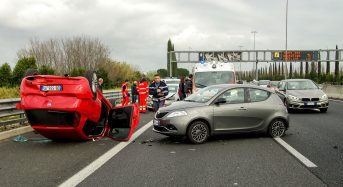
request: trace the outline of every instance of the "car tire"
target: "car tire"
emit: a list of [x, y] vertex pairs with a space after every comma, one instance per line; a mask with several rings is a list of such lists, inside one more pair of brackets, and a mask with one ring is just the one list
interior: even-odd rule
[[25, 78], [27, 76], [38, 75], [39, 74], [37, 70], [38, 69], [30, 68], [26, 70], [24, 76], [25, 74]]
[[321, 109], [320, 110], [321, 113], [326, 113], [328, 109], [329, 108], [323, 108]]
[[95, 100], [97, 96], [97, 87], [98, 83], [96, 82], [98, 82], [96, 72], [94, 71], [87, 71], [85, 74], [85, 78], [88, 80], [91, 91], [93, 95], [93, 99]]
[[195, 122], [191, 123], [187, 131], [187, 136], [190, 142], [194, 144], [201, 144], [205, 142], [208, 139], [209, 135], [209, 129], [207, 125], [207, 124], [202, 121], [193, 121]]
[[270, 124], [268, 129], [268, 133], [271, 137], [275, 138], [273, 137], [280, 137], [284, 136], [287, 129], [285, 121], [284, 121], [281, 119], [274, 119]]

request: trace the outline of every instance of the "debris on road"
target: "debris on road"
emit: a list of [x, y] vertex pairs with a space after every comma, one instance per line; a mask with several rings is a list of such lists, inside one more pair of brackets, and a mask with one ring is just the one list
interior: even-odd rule
[[177, 153], [174, 151], [169, 152], [172, 154], [173, 154]]
[[16, 136], [13, 140], [13, 141], [18, 142], [25, 142], [29, 140], [25, 137], [20, 135]]

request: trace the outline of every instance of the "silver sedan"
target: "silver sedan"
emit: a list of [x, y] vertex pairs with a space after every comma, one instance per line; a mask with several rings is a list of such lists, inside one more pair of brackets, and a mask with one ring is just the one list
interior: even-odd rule
[[220, 85], [209, 86], [200, 90], [188, 97], [183, 101], [175, 102], [169, 106], [161, 108], [155, 115], [153, 122], [153, 131], [162, 134], [170, 136], [187, 136], [192, 143], [204, 143], [210, 135], [222, 133], [262, 132], [267, 133], [273, 137], [283, 136], [289, 126], [289, 118], [287, 110], [280, 98], [272, 90], [251, 85], [234, 85], [224, 84]]

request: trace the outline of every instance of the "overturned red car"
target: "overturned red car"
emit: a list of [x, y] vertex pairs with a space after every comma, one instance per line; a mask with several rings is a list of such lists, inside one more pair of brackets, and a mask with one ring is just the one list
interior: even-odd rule
[[48, 75], [37, 75], [35, 74], [27, 76], [22, 80], [20, 88], [21, 102], [17, 104], [17, 108], [24, 110], [27, 118], [32, 128], [42, 135], [50, 139], [57, 140], [90, 140], [107, 136], [113, 139], [124, 141], [129, 140], [139, 122], [140, 114], [136, 104], [123, 107], [115, 107], [106, 99], [97, 87], [97, 77], [95, 72], [88, 72], [85, 77], [54, 76]]

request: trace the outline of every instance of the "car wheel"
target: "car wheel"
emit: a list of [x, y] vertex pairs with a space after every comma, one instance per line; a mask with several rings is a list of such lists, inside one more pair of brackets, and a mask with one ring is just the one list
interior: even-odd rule
[[286, 130], [286, 125], [284, 121], [280, 119], [276, 119], [274, 120], [273, 120], [269, 126], [269, 131], [268, 131], [270, 136], [273, 137], [281, 137], [285, 134]]
[[25, 73], [25, 78], [27, 76], [38, 75], [39, 74], [37, 70], [37, 69], [30, 68], [28, 69], [27, 69]]
[[87, 79], [89, 83], [89, 85], [91, 89], [93, 95], [93, 99], [96, 99], [97, 94], [96, 89], [97, 91], [97, 83], [98, 85], [97, 80], [98, 82], [97, 77], [97, 76], [95, 71], [87, 71], [85, 74], [85, 76]]
[[190, 141], [195, 144], [200, 144], [205, 142], [209, 136], [209, 129], [207, 125], [207, 124], [201, 121], [194, 121], [189, 127], [187, 132], [187, 136]]
[[320, 110], [321, 113], [326, 113], [328, 109], [329, 108], [323, 108], [321, 109]]

